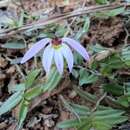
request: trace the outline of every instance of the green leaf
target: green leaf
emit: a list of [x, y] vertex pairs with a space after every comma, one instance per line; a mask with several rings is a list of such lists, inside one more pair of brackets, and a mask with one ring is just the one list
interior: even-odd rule
[[41, 87], [37, 86], [27, 91], [24, 95], [25, 99], [30, 100], [31, 100], [38, 96], [42, 93], [42, 91]]
[[124, 113], [124, 111], [120, 110], [113, 109], [109, 108], [105, 109], [107, 110], [99, 110], [94, 113], [96, 116], [101, 116], [110, 115], [119, 114], [120, 115]]
[[81, 65], [83, 63], [83, 59], [82, 56], [75, 51], [74, 52], [74, 63], [77, 65]]
[[105, 50], [109, 50], [108, 49], [104, 47], [99, 44], [95, 43], [97, 44], [93, 44], [89, 46], [89, 50], [93, 53], [97, 53], [101, 52]]
[[106, 123], [102, 121], [103, 122], [99, 121], [97, 121], [93, 123], [95, 129], [98, 130], [110, 130], [112, 127], [112, 125]]
[[72, 75], [76, 78], [78, 78], [79, 74], [78, 70], [74, 69], [72, 71]]
[[119, 110], [110, 108], [105, 108], [105, 110], [98, 110], [94, 112], [90, 113], [90, 115], [86, 117], [87, 116], [80, 117], [80, 122], [77, 118], [77, 120], [69, 120], [64, 122], [58, 123], [60, 124], [60, 128], [77, 128], [77, 130], [88, 130], [92, 129], [97, 130], [110, 130], [111, 128], [117, 124], [123, 123], [123, 122], [128, 120], [128, 119], [126, 116], [122, 116], [123, 113], [124, 115], [124, 111]]
[[107, 65], [105, 66], [113, 69], [119, 69], [125, 67], [125, 66], [120, 57], [118, 54], [114, 54], [104, 60], [103, 62]]
[[125, 12], [125, 8], [124, 7], [120, 7], [109, 11], [105, 11], [97, 13], [95, 13], [95, 16], [99, 18], [107, 18], [116, 16]]
[[19, 41], [13, 40], [11, 41], [9, 41], [3, 45], [2, 46], [3, 48], [12, 49], [22, 49], [26, 48], [26, 46], [23, 40], [17, 40]]
[[84, 34], [88, 32], [90, 24], [90, 18], [88, 17], [86, 17], [85, 20], [83, 27], [84, 28], [80, 28], [82, 29], [76, 34], [75, 38], [79, 40], [83, 35]]
[[120, 116], [118, 117], [114, 117], [110, 119], [110, 123], [108, 119], [108, 123], [109, 123], [113, 125], [119, 124], [124, 122], [128, 120], [128, 117], [124, 116]]
[[86, 115], [90, 114], [90, 109], [88, 107], [81, 105], [70, 103], [70, 105], [77, 114], [82, 115]]
[[25, 17], [24, 11], [21, 11], [20, 18], [18, 22], [18, 27], [21, 27], [24, 23], [24, 15]]
[[75, 115], [79, 120], [79, 116], [77, 112], [76, 114], [76, 111], [72, 108], [74, 107], [71, 107], [70, 103], [65, 100], [63, 96], [60, 96], [61, 99], [64, 104], [64, 105], [68, 110], [74, 114], [75, 114]]
[[107, 4], [108, 2], [108, 0], [94, 0], [97, 2], [95, 3], [102, 4]]
[[0, 107], [0, 115], [1, 115], [9, 111], [13, 108], [20, 102], [23, 97], [23, 92], [21, 91], [19, 91], [15, 93], [8, 98]]
[[39, 73], [40, 73], [40, 69], [37, 69], [32, 71], [27, 75], [25, 83], [26, 87], [27, 88], [31, 87]]
[[61, 81], [62, 77], [59, 73], [55, 67], [54, 66], [48, 76], [47, 82], [42, 86], [42, 88], [44, 92], [47, 91], [51, 91], [57, 86], [60, 81]]
[[122, 59], [125, 63], [127, 65], [130, 67], [130, 46], [128, 46], [122, 50], [121, 57]]
[[8, 90], [11, 94], [12, 91], [12, 93], [20, 91], [24, 91], [25, 89], [25, 84], [23, 83], [19, 84], [17, 84], [10, 87], [11, 86], [8, 86]]
[[97, 111], [94, 113], [92, 114], [95, 114], [94, 120], [92, 121], [97, 122], [98, 121], [102, 122], [103, 120], [104, 123], [113, 125], [118, 124], [127, 120], [128, 118], [126, 116], [122, 116], [125, 112], [121, 110], [111, 109], [107, 109], [109, 110], [101, 111]]
[[113, 54], [105, 59], [101, 61], [100, 66], [101, 66], [101, 70], [100, 70], [103, 75], [110, 75], [111, 74], [113, 69], [118, 70], [116, 69], [126, 68], [126, 66], [122, 60], [121, 59], [119, 55], [120, 54], [114, 53], [116, 54]]
[[[114, 120], [119, 118], [124, 112], [119, 112], [121, 113], [118, 113], [106, 115], [99, 116], [95, 115], [95, 120], [99, 120], [97, 121], [101, 120], [105, 120], [103, 121], [108, 120], [109, 123], [113, 123]], [[113, 120], [113, 121], [112, 122], [112, 120]]]
[[128, 98], [130, 98], [126, 95], [124, 95], [120, 97], [117, 99], [117, 102], [124, 106], [125, 107], [129, 107], [129, 103]]
[[124, 12], [125, 11], [125, 7], [119, 7], [121, 8], [117, 8], [112, 10], [105, 14], [107, 14], [107, 16], [113, 17], [118, 15]]
[[56, 30], [56, 36], [61, 37], [63, 37], [66, 32], [68, 31], [67, 28], [66, 28], [63, 26], [58, 26]]
[[93, 130], [93, 128], [91, 124], [87, 122], [83, 122], [85, 123], [78, 124], [81, 126], [78, 126], [77, 130], [91, 130], [92, 129]]
[[77, 93], [78, 94], [83, 98], [88, 101], [95, 104], [97, 100], [97, 97], [96, 96], [89, 93], [87, 91], [85, 92], [77, 87], [74, 87], [74, 89]]
[[124, 91], [123, 87], [118, 84], [114, 83], [108, 83], [110, 84], [105, 84], [103, 87], [105, 91], [111, 93], [111, 94], [119, 96], [123, 94], [124, 92]]
[[17, 130], [20, 130], [27, 115], [29, 107], [29, 103], [27, 101], [23, 100], [20, 105], [20, 109], [19, 113], [18, 122]]
[[58, 123], [57, 127], [60, 128], [64, 129], [67, 128], [72, 128], [78, 126], [80, 122], [78, 119], [74, 119], [76, 120], [68, 120]]
[[93, 74], [89, 74], [86, 70], [87, 69], [81, 68], [79, 72], [80, 75], [79, 80], [79, 85], [81, 86], [85, 84], [88, 84], [96, 82], [98, 79], [98, 77], [97, 76]]

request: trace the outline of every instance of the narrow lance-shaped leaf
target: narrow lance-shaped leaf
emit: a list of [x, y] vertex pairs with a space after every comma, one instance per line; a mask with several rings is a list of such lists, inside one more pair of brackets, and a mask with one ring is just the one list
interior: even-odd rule
[[111, 109], [107, 108], [106, 110], [99, 110], [94, 113], [96, 116], [103, 116], [108, 115], [112, 114], [110, 115], [119, 114], [120, 115], [124, 113], [124, 111], [116, 109], [113, 109], [109, 108]]
[[73, 120], [68, 120], [58, 123], [57, 127], [60, 128], [64, 129], [65, 128], [73, 128], [79, 125], [80, 123], [81, 122], [77, 119]]
[[36, 97], [40, 95], [42, 92], [42, 91], [41, 87], [37, 86], [33, 88], [32, 89], [27, 91], [24, 95], [24, 96], [27, 100], [31, 100]]
[[70, 103], [69, 102], [70, 105], [74, 110], [77, 114], [82, 115], [89, 115], [90, 113], [90, 109], [88, 107], [81, 105]]
[[24, 42], [25, 41], [19, 40], [13, 40], [9, 41], [1, 46], [4, 48], [11, 49], [22, 49], [26, 48], [26, 46]]
[[80, 118], [78, 114], [79, 113], [75, 113], [77, 112], [73, 109], [74, 108], [70, 106], [72, 105], [68, 104], [70, 103], [66, 101], [63, 96], [60, 95], [60, 98], [64, 104], [65, 107], [71, 112], [80, 120]]
[[20, 105], [20, 108], [18, 120], [19, 120], [18, 123], [17, 130], [20, 130], [27, 115], [29, 107], [29, 102], [25, 100], [23, 100]]
[[7, 112], [17, 105], [19, 103], [23, 96], [23, 92], [21, 91], [19, 91], [15, 93], [6, 100], [0, 107], [0, 115], [1, 115]]
[[75, 35], [76, 39], [78, 39], [79, 40], [83, 34], [88, 32], [90, 24], [90, 20], [89, 17], [86, 17], [85, 20], [83, 27], [76, 35], [76, 37]]
[[17, 84], [15, 85], [10, 87], [9, 85], [8, 88], [9, 93], [14, 93], [20, 91], [24, 91], [25, 89], [25, 84], [23, 83], [19, 83], [21, 84]]
[[31, 87], [39, 73], [40, 73], [40, 69], [37, 69], [32, 71], [27, 75], [25, 83], [26, 87], [27, 88]]
[[97, 97], [93, 95], [89, 94], [91, 93], [85, 92], [77, 87], [74, 87], [74, 90], [83, 98], [90, 102], [95, 104], [97, 100]]
[[43, 91], [45, 92], [46, 91], [50, 91], [54, 89], [58, 84], [61, 80], [62, 77], [58, 72], [55, 67], [53, 67], [50, 72], [48, 76], [47, 82], [42, 86]]
[[98, 80], [98, 76], [93, 74], [89, 74], [86, 70], [87, 69], [81, 68], [79, 72], [80, 75], [79, 80], [79, 85], [82, 86], [84, 84], [88, 84], [96, 82]]

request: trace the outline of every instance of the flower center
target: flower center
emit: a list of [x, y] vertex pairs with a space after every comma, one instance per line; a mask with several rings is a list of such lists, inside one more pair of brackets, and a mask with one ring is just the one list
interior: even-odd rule
[[60, 48], [62, 43], [62, 40], [59, 38], [56, 38], [52, 39], [52, 46], [56, 49]]

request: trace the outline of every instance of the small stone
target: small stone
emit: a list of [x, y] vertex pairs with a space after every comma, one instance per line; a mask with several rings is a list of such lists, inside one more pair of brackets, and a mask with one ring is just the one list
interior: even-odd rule
[[5, 122], [1, 122], [3, 123], [0, 123], [0, 130], [5, 129], [3, 128], [7, 127], [7, 124]]
[[73, 99], [73, 98], [77, 96], [77, 93], [74, 91], [73, 91], [69, 94], [69, 98]]
[[46, 107], [42, 109], [42, 112], [45, 114], [51, 113], [53, 108], [54, 107]]
[[50, 128], [54, 126], [55, 125], [54, 121], [50, 119], [46, 119], [44, 122], [45, 125]]
[[15, 66], [11, 66], [7, 71], [7, 74], [14, 74], [16, 70]]
[[5, 68], [7, 66], [8, 62], [2, 57], [0, 57], [0, 68]]

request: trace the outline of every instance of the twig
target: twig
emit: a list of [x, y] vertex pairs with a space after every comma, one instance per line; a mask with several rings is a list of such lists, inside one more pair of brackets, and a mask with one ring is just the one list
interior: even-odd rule
[[[68, 29], [64, 36], [67, 36], [69, 33], [71, 29], [71, 25], [75, 22], [76, 18], [75, 16], [69, 25], [68, 24]], [[85, 7], [86, 1], [87, 0], [84, 0], [82, 7], [83, 9]]]
[[126, 33], [126, 38], [125, 36], [124, 43], [125, 43], [124, 45], [125, 47], [128, 43], [128, 38], [130, 35], [127, 29], [128, 28], [124, 28]]
[[107, 93], [105, 92], [99, 99], [96, 104], [94, 108], [93, 107], [92, 112], [94, 112], [100, 104], [102, 100], [106, 97]]
[[78, 120], [80, 120], [80, 118], [78, 114], [77, 112], [76, 114], [76, 112], [69, 104], [64, 98], [61, 94], [59, 97], [60, 99], [63, 103], [65, 107], [66, 108], [75, 115]]
[[[15, 64], [15, 66], [17, 69], [17, 70], [22, 77], [24, 80], [25, 78], [25, 76], [21, 70], [22, 69], [18, 66], [20, 65]], [[5, 55], [6, 59], [11, 62], [12, 61], [9, 57]]]

